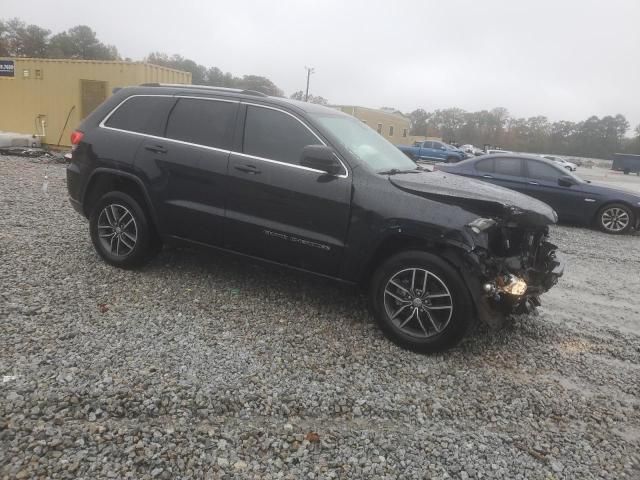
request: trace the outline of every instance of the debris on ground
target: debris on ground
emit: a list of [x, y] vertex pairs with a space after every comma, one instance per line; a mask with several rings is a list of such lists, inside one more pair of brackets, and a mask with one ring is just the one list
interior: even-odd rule
[[54, 152], [42, 148], [20, 147], [2, 147], [0, 150], [0, 155], [7, 156], [29, 158], [40, 163], [69, 163], [70, 157], [66, 154], [62, 152]]

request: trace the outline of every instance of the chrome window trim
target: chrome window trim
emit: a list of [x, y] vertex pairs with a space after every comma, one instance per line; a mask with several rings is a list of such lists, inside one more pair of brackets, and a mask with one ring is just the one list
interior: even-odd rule
[[[111, 127], [105, 124], [114, 113], [125, 103], [130, 99], [136, 97], [153, 97], [176, 98], [182, 98], [223, 102], [255, 106], [278, 111], [290, 116], [300, 123], [315, 136], [322, 145], [328, 146], [308, 125], [296, 116], [291, 113], [279, 108], [266, 105], [235, 100], [195, 96], [183, 95], [153, 94], [137, 94], [129, 96], [123, 100], [106, 115], [98, 125], [100, 128], [163, 141], [185, 145], [228, 154], [233, 154], [248, 158], [318, 173], [326, 174], [326, 172], [301, 165], [294, 164], [247, 154], [240, 152], [203, 145], [165, 137], [161, 137], [149, 134]], [[334, 151], [334, 155], [338, 160], [346, 173], [334, 176], [338, 178], [348, 178], [350, 172], [342, 160]]]
[[[292, 164], [275, 160], [270, 159], [263, 157], [247, 154], [239, 152], [232, 151], [231, 153], [239, 156], [253, 159], [275, 164], [282, 165], [295, 168], [304, 170], [318, 173], [327, 174], [326, 172], [301, 165]], [[344, 175], [335, 175], [336, 177], [343, 178], [348, 178]]]
[[233, 152], [231, 150], [227, 150], [189, 142], [173, 139], [165, 137], [160, 137], [148, 134], [126, 130], [114, 128], [115, 127], [102, 126], [102, 128], [109, 130], [116, 131], [133, 135], [140, 136], [152, 139], [156, 139], [162, 141], [166, 141], [171, 143], [175, 143], [183, 145], [191, 146], [204, 149], [228, 154]]

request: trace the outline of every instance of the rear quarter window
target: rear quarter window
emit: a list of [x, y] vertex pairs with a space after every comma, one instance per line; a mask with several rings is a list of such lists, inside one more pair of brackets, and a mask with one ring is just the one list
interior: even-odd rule
[[494, 169], [493, 164], [493, 160], [491, 157], [490, 159], [486, 159], [476, 162], [475, 167], [477, 171], [487, 173], [493, 173]]
[[499, 158], [494, 158], [494, 173], [503, 175], [512, 176], [522, 176], [522, 161], [518, 158], [507, 158], [501, 157]]
[[528, 161], [527, 163], [528, 177], [533, 179], [542, 180], [552, 181], [556, 180], [564, 174], [553, 166], [542, 162], [534, 161]]
[[147, 96], [134, 96], [129, 98], [114, 111], [104, 123], [105, 126], [127, 131], [157, 136], [163, 136], [166, 120], [168, 113], [175, 101], [173, 97]]

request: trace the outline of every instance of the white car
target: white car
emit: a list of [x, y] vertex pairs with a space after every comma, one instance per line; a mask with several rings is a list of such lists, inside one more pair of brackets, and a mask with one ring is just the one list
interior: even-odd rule
[[542, 159], [543, 158], [550, 160], [556, 163], [560, 166], [570, 171], [576, 171], [577, 167], [577, 165], [576, 164], [565, 160], [564, 158], [552, 155], [542, 155]]
[[512, 153], [514, 152], [505, 150], [501, 149], [488, 149], [487, 151], [486, 149], [486, 154], [490, 154], [505, 153]]
[[480, 149], [471, 144], [466, 144], [459, 147], [460, 151], [461, 150], [470, 157], [477, 156], [484, 154], [484, 152]]

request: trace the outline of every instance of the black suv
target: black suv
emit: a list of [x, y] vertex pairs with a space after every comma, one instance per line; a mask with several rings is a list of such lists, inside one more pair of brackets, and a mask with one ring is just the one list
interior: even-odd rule
[[527, 311], [539, 304], [539, 296], [557, 282], [563, 268], [555, 253], [556, 247], [547, 241], [549, 225], [557, 221], [556, 213], [546, 204], [507, 189], [445, 173], [425, 171], [369, 127], [351, 116], [329, 108], [241, 90], [156, 84], [120, 89], [88, 117], [72, 135], [72, 162], [67, 171], [68, 189], [74, 209], [90, 219], [90, 234], [96, 250], [105, 261], [119, 267], [134, 267], [149, 259], [165, 241], [179, 241], [213, 247], [301, 269], [367, 288], [373, 313], [384, 333], [401, 346], [422, 352], [442, 350], [459, 342], [474, 317], [495, 325], [511, 313]]

